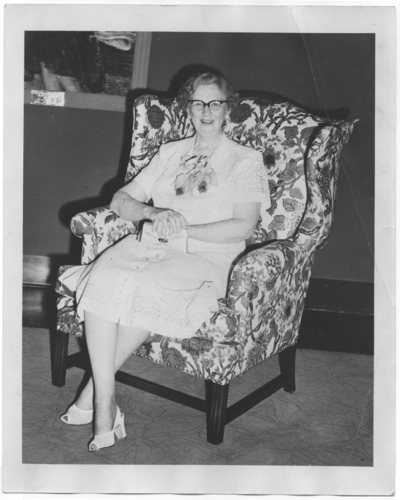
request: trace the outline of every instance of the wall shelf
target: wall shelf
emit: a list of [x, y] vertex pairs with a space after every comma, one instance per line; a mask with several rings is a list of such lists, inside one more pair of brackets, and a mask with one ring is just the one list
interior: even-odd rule
[[[116, 96], [101, 94], [94, 94], [74, 92], [65, 92], [65, 105], [63, 107], [104, 110], [109, 111], [125, 111], [126, 97], [122, 96]], [[31, 104], [31, 89], [24, 89], [24, 104]], [[33, 106], [62, 107], [60, 106], [55, 106], [39, 104], [32, 104]], [[45, 91], [50, 93], [52, 91]]]
[[[75, 92], [64, 92], [65, 102], [63, 107], [87, 109], [94, 109], [106, 111], [112, 111], [125, 112], [126, 108], [126, 96], [117, 96], [102, 94], [95, 94]], [[135, 44], [135, 49], [131, 85], [131, 89], [143, 88], [147, 88], [147, 82], [152, 34], [151, 32], [137, 32]], [[31, 104], [31, 89], [24, 89], [24, 104]], [[34, 106], [50, 106], [47, 104], [39, 104], [35, 103]], [[50, 90], [45, 92], [51, 93]]]

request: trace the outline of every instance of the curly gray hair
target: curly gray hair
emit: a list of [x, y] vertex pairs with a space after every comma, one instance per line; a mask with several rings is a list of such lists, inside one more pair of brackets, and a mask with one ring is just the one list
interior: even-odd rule
[[227, 102], [228, 108], [230, 111], [238, 102], [240, 97], [231, 84], [224, 76], [209, 72], [207, 73], [198, 73], [189, 78], [181, 87], [177, 97], [178, 104], [182, 110], [186, 111], [188, 107], [189, 101], [197, 88], [201, 85], [207, 85], [214, 84], [218, 86], [221, 91], [225, 94]]

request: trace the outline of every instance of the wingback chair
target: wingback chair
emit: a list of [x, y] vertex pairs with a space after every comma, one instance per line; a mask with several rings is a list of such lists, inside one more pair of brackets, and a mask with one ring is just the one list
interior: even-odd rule
[[[288, 103], [274, 103], [262, 98], [243, 98], [231, 112], [224, 127], [224, 133], [233, 140], [262, 152], [269, 179], [271, 207], [260, 216], [254, 235], [247, 243], [247, 250], [232, 269], [227, 295], [219, 300], [219, 309], [191, 338], [180, 339], [154, 334], [133, 355], [206, 379], [206, 401], [122, 372], [116, 373], [116, 380], [205, 412], [207, 416], [207, 441], [214, 444], [223, 442], [224, 426], [281, 388], [288, 392], [295, 391], [295, 350], [305, 299], [316, 251], [326, 243], [332, 224], [341, 150], [348, 140], [356, 120], [337, 122], [317, 117]], [[146, 95], [135, 100], [132, 147], [126, 175], [126, 183], [147, 166], [161, 144], [193, 135], [194, 131], [189, 118], [178, 107], [176, 100]], [[81, 264], [89, 264], [107, 248], [128, 234], [138, 232], [139, 224], [123, 220], [106, 206], [75, 215], [71, 222], [72, 233], [83, 239]], [[76, 355], [68, 356], [68, 335], [84, 336], [83, 325], [77, 322], [73, 293], [58, 281], [58, 329], [55, 333], [52, 378], [54, 386], [65, 385], [66, 368], [85, 365]], [[227, 407], [229, 384], [255, 366], [278, 353], [281, 374], [233, 405]], [[69, 266], [63, 266], [61, 273]]]

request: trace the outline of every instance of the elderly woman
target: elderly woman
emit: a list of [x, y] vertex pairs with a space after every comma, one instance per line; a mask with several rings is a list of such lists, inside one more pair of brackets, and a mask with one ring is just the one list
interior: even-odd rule
[[[217, 298], [225, 295], [231, 264], [245, 250], [245, 240], [253, 234], [262, 204], [269, 205], [269, 190], [261, 153], [238, 144], [224, 136], [223, 126], [230, 109], [238, 100], [233, 88], [222, 76], [206, 73], [191, 77], [180, 91], [178, 102], [191, 118], [195, 131], [193, 137], [163, 145], [147, 167], [114, 195], [110, 208], [124, 219], [131, 221], [150, 221], [151, 228], [140, 241], [132, 234], [105, 251], [93, 264], [71, 268], [59, 279], [76, 291], [78, 315], [84, 323], [93, 376], [75, 402], [61, 418], [65, 423], [79, 425], [92, 422], [94, 409], [94, 437], [89, 445], [90, 452], [112, 446], [117, 438], [125, 437], [124, 417], [115, 401], [115, 374], [133, 352], [152, 334], [156, 333], [177, 338], [190, 338], [218, 307]], [[152, 198], [154, 207], [146, 204]], [[178, 243], [184, 241], [184, 245], [178, 249]]]

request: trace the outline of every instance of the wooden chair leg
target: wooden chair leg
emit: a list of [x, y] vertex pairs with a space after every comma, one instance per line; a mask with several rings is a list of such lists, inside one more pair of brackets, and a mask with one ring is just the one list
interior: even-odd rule
[[291, 393], [295, 392], [296, 388], [295, 383], [295, 366], [296, 346], [290, 346], [279, 354], [279, 359], [281, 374], [284, 379], [283, 387], [284, 391]]
[[69, 338], [69, 334], [57, 330], [54, 334], [54, 346], [52, 368], [52, 384], [56, 386], [61, 387], [65, 385], [67, 365], [68, 350]]
[[229, 384], [221, 385], [209, 382], [208, 404], [207, 421], [207, 440], [209, 443], [217, 445], [223, 442], [227, 406], [229, 390]]

